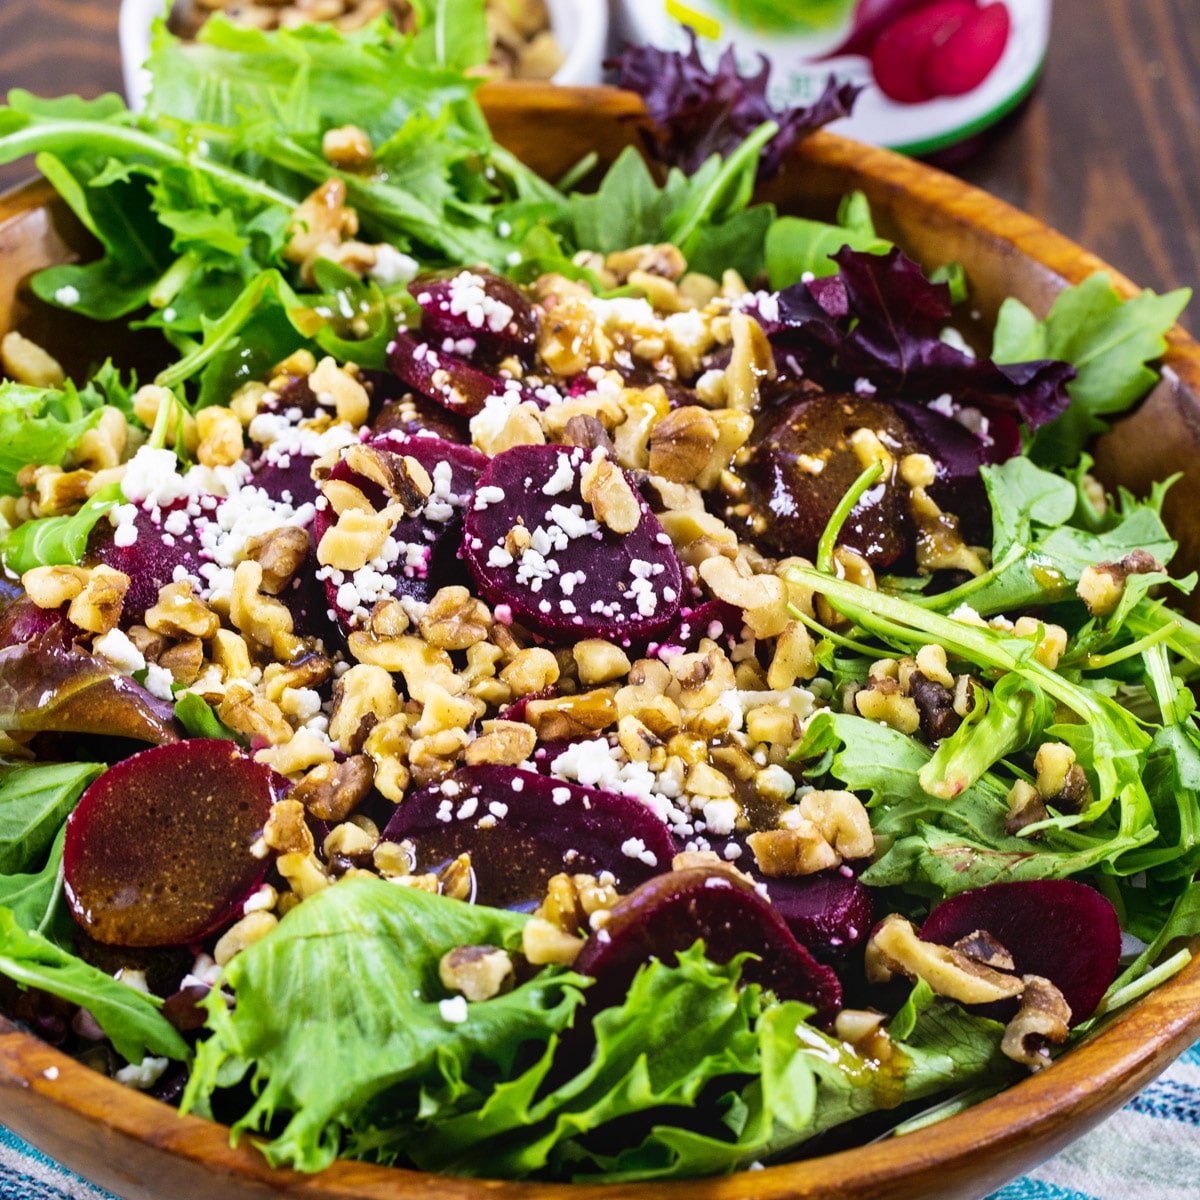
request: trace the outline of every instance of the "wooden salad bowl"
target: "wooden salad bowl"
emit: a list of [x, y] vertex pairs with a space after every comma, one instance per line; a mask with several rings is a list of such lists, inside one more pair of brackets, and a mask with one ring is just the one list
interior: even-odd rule
[[[665, 1200], [974, 1200], [1041, 1162], [1124, 1104], [1200, 1035], [1200, 965], [1199, 958], [1058, 1062], [969, 1111], [909, 1135], [813, 1159], [723, 1178], [653, 1185]], [[271, 1168], [249, 1143], [231, 1149], [226, 1128], [176, 1111], [109, 1080], [0, 1018], [0, 1121], [68, 1166], [129, 1200], [242, 1200], [285, 1195], [317, 1200], [480, 1200], [630, 1200], [647, 1195], [647, 1185], [591, 1186], [494, 1182], [448, 1178], [345, 1161], [314, 1177]], [[1024, 213], [927, 166], [823, 132], [809, 139], [764, 194], [782, 209], [829, 217], [844, 192], [865, 191], [881, 230], [927, 267], [957, 259], [965, 265], [974, 307], [987, 322], [1010, 294], [1043, 315], [1060, 289], [1104, 269], [1127, 295], [1137, 289], [1102, 262]], [[1167, 501], [1167, 515], [1189, 570], [1200, 561], [1200, 346], [1178, 326], [1171, 334], [1160, 383], [1135, 414], [1125, 419], [1094, 451], [1104, 480], [1143, 493], [1157, 480], [1184, 471]], [[137, 362], [128, 334], [97, 327], [39, 306], [24, 285], [31, 271], [88, 253], [87, 239], [45, 182], [34, 182], [0, 200], [0, 331], [19, 327], [78, 369], [110, 353]], [[593, 150], [606, 162], [637, 138], [644, 113], [636, 97], [609, 89], [574, 90], [505, 83], [484, 88], [484, 102], [499, 140], [551, 179]]]

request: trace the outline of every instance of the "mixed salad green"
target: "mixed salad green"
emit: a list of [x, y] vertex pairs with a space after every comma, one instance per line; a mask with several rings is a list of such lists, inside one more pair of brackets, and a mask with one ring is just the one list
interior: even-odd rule
[[[137, 415], [131, 363], [101, 365], [83, 385], [0, 384], [0, 494], [28, 496], [28, 466], [63, 466], [114, 409], [152, 450], [184, 445], [183, 424], [300, 352], [385, 371], [398, 329], [422, 320], [409, 283], [416, 271], [482, 266], [526, 286], [553, 273], [616, 304], [642, 297], [637, 283], [609, 278], [604, 257], [636, 246], [672, 244], [696, 275], [738, 273], [775, 353], [824, 389], [916, 404], [946, 396], [1010, 450], [971, 461], [986, 490], [981, 523], [991, 540], [977, 573], [879, 573], [873, 588], [851, 580], [836, 553], [844, 527], [880, 479], [878, 462], [835, 498], [813, 562], [786, 567], [794, 618], [812, 634], [815, 707], [785, 764], [801, 789], [846, 789], [865, 801], [877, 851], [857, 874], [884, 912], [920, 920], [943, 900], [993, 884], [1079, 879], [1112, 903], [1124, 934], [1119, 973], [1068, 1044], [1184, 967], [1200, 922], [1200, 734], [1191, 687], [1200, 671], [1200, 627], [1180, 610], [1197, 579], [1168, 572], [1178, 548], [1161, 515], [1170, 480], [1145, 497], [1105, 494], [1090, 473], [1089, 440], [1145, 397], [1187, 293], [1122, 298], [1102, 274], [1065, 291], [1042, 320], [1013, 298], [1001, 308], [989, 353], [958, 349], [941, 306], [969, 301], [969, 269], [950, 263], [931, 282], [876, 231], [863, 196], [848, 196], [834, 225], [753, 203], [760, 163], [785, 115], [688, 172], [657, 170], [631, 148], [601, 174], [592, 158], [553, 184], [537, 177], [492, 139], [468, 70], [487, 54], [479, 0], [425, 0], [419, 33], [406, 38], [384, 24], [348, 37], [315, 26], [268, 35], [211, 19], [194, 46], [156, 35], [148, 111], [133, 115], [117, 98], [42, 100], [17, 91], [0, 112], [0, 162], [31, 156], [99, 245], [95, 259], [44, 269], [31, 282], [40, 300], [90, 318], [158, 331], [171, 353], [153, 381], [176, 397], [148, 424]], [[565, 964], [525, 964], [508, 990], [458, 1010], [438, 968], [450, 950], [487, 945], [519, 957], [531, 915], [353, 876], [306, 897], [212, 978], [190, 984], [189, 1009], [115, 977], [81, 937], [64, 889], [65, 821], [116, 752], [91, 736], [126, 684], [82, 650], [25, 638], [0, 649], [0, 725], [9, 739], [0, 779], [0, 968], [9, 1013], [68, 1044], [82, 1012], [130, 1068], [154, 1062], [182, 1089], [182, 1106], [252, 1134], [271, 1162], [317, 1171], [341, 1155], [467, 1175], [642, 1180], [730, 1171], [784, 1158], [846, 1122], [871, 1117], [861, 1136], [918, 1127], [1009, 1085], [1021, 1071], [1001, 1050], [1007, 1017], [939, 995], [923, 977], [899, 991], [866, 1041], [851, 1041], [810, 1004], [746, 979], [755, 957], [697, 944], [647, 962], [620, 995], [601, 1000], [596, 979]], [[880, 665], [932, 646], [970, 682], [971, 707], [952, 733], [925, 740], [846, 704]], [[117, 481], [67, 511], [43, 516], [10, 508], [1, 552], [10, 576], [85, 562], [91, 537], [127, 499]], [[296, 208], [329, 179], [340, 181], [366, 243], [391, 249], [370, 274], [289, 254]], [[164, 728], [256, 746], [193, 690], [173, 686], [164, 699], [143, 694], [121, 732], [154, 743]], [[1056, 809], [1052, 795], [1015, 823], [1013, 795], [1036, 794], [1034, 755], [1045, 743], [1068, 747], [1087, 780], [1080, 805]], [[370, 169], [339, 167], [321, 153], [326, 131], [354, 125], [370, 137]], [[1110, 605], [1087, 603], [1088, 573], [1135, 556]], [[47, 761], [71, 743], [38, 741], [68, 731], [96, 762]]]

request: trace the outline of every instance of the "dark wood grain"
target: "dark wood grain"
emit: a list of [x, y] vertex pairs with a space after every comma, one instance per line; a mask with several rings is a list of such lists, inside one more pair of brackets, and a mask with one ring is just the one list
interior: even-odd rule
[[[974, 1200], [1044, 1159], [1096, 1124], [1149, 1082], [1200, 1033], [1200, 957], [1048, 1069], [965, 1113], [915, 1134], [812, 1160], [726, 1178], [656, 1186], [663, 1200]], [[309, 1178], [271, 1169], [247, 1142], [234, 1150], [221, 1126], [185, 1117], [88, 1069], [0, 1019], [0, 1121], [78, 1171], [131, 1200], [266, 1200], [284, 1195], [311, 1200], [645, 1200], [644, 1184], [587, 1188], [448, 1179], [345, 1161]], [[884, 229], [926, 266], [953, 256], [965, 264], [976, 301], [986, 315], [1010, 294], [1043, 311], [1057, 291], [1105, 264], [1034, 219], [952, 178], [894, 155], [821, 134], [807, 141], [774, 187], [773, 200], [799, 211], [821, 211], [849, 188], [864, 190]], [[635, 135], [636, 101], [626, 93], [509, 87], [489, 88], [483, 103], [508, 148], [556, 175], [591, 147], [609, 157]], [[1104, 441], [1103, 458], [1110, 480], [1136, 484], [1168, 473], [1200, 453], [1200, 346], [1178, 328], [1170, 336], [1161, 385], [1138, 413]], [[0, 200], [0, 327], [36, 328], [39, 308], [19, 281], [30, 269], [76, 254], [77, 243], [61, 202], [47, 207], [49, 188], [38, 185]], [[1200, 475], [1192, 471], [1173, 491], [1169, 521], [1186, 546], [1180, 560], [1188, 568], [1200, 564]], [[112, 330], [112, 351], [122, 363], [137, 358], [119, 330]], [[77, 327], [60, 314], [53, 350], [71, 342]], [[1118, 275], [1117, 286], [1127, 294], [1134, 285]]]
[[[1142, 284], [1158, 288], [1200, 284], [1200, 25], [1196, 21], [1196, 0], [1055, 0], [1054, 31], [1045, 79], [1029, 104], [998, 132], [984, 138], [971, 161], [950, 165], [958, 174], [1068, 234]], [[118, 0], [0, 0], [0, 89], [19, 85], [47, 95], [69, 90], [92, 96], [122, 87], [116, 38]], [[28, 165], [0, 168], [0, 187], [28, 175]]]

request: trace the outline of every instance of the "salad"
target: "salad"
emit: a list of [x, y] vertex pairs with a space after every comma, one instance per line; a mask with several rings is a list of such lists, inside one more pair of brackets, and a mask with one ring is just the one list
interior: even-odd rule
[[44, 269], [30, 286], [59, 309], [151, 332], [162, 369], [110, 361], [71, 381], [48, 348], [9, 330], [0, 346], [0, 490], [7, 605], [0, 619], [0, 999], [7, 1015], [121, 1082], [230, 1125], [274, 1163], [316, 1172], [342, 1156], [487, 1177], [641, 1180], [728, 1172], [919, 1127], [1010, 1086], [1182, 968], [1200, 928], [1200, 742], [1189, 685], [1200, 667], [1200, 628], [1179, 609], [1196, 578], [1170, 571], [1177, 547], [1160, 515], [1169, 480], [1144, 497], [1107, 493], [1090, 471], [1088, 440], [1147, 393], [1186, 293], [1122, 299], [1103, 275], [1065, 291], [1044, 319], [1008, 300], [987, 345], [969, 342], [970, 272], [948, 262], [930, 277], [879, 234], [858, 194], [830, 225], [753, 203], [756, 180], [782, 167], [792, 143], [854, 102], [833, 85], [812, 109], [772, 113], [758, 78], [645, 49], [622, 61], [622, 78], [645, 93], [657, 133], [602, 172], [592, 158], [554, 184], [536, 177], [491, 139], [469, 71], [486, 51], [480, 3], [422, 4], [419, 29], [253, 31], [213, 17], [190, 46], [158, 33], [149, 107], [12, 93], [0, 114], [0, 162], [30, 155], [98, 244], [93, 260]]

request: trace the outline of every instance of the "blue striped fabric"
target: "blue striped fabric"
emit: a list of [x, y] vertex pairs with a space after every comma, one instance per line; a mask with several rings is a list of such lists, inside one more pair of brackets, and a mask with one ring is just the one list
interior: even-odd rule
[[[1127, 1200], [1135, 1194], [1141, 1200], [1196, 1200], [1200, 1195], [1200, 1047], [1198, 1043], [1117, 1115], [1026, 1177], [1018, 1179], [991, 1195], [987, 1200]], [[117, 1200], [109, 1193], [79, 1178], [0, 1126], [0, 1200]]]

